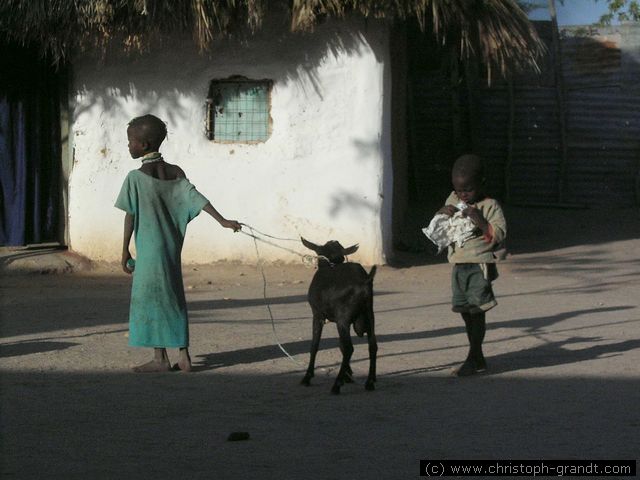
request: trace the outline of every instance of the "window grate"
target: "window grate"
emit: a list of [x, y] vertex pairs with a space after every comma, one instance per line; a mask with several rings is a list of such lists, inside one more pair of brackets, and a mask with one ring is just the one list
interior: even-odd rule
[[271, 131], [270, 104], [270, 97], [272, 82], [268, 80], [251, 80], [235, 77], [225, 80], [212, 80], [207, 101], [207, 135], [210, 140], [221, 142], [238, 142], [242, 143], [263, 142], [269, 138]]

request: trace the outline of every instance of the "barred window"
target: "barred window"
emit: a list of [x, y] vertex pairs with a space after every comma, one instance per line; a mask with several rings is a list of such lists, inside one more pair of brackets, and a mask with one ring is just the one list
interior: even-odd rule
[[267, 141], [272, 129], [270, 112], [272, 80], [250, 80], [243, 77], [235, 76], [228, 79], [211, 81], [207, 102], [207, 109], [206, 132], [209, 139], [217, 142], [230, 143], [254, 143]]

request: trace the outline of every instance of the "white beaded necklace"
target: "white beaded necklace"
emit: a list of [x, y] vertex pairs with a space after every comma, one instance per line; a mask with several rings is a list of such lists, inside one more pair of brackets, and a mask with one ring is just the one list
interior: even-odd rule
[[163, 161], [163, 159], [160, 153], [158, 152], [153, 152], [148, 154], [147, 154], [143, 157], [142, 162], [142, 164], [146, 164], [151, 163]]

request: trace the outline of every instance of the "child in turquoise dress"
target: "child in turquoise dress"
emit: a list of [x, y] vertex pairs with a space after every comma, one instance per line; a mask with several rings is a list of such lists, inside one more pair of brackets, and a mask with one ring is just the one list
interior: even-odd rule
[[[142, 158], [142, 166], [127, 175], [115, 204], [116, 208], [126, 211], [121, 265], [124, 271], [133, 275], [129, 321], [129, 346], [154, 348], [154, 359], [133, 369], [137, 372], [163, 372], [172, 370], [166, 348], [179, 348], [179, 360], [175, 367], [183, 371], [191, 371], [191, 362], [188, 350], [189, 343], [188, 320], [181, 268], [181, 253], [187, 224], [203, 210], [209, 214], [224, 227], [238, 231], [242, 227], [237, 221], [225, 219], [189, 181], [180, 167], [165, 162], [158, 150], [166, 135], [166, 125], [159, 119], [151, 114], [132, 119], [127, 130], [129, 151], [133, 159]], [[136, 258], [134, 264], [129, 249], [131, 237], [135, 231]]]

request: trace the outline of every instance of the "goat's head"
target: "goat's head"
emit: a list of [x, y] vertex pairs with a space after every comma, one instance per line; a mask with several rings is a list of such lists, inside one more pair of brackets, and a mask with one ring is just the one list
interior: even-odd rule
[[350, 255], [357, 251], [360, 245], [356, 244], [346, 248], [345, 248], [337, 241], [333, 240], [329, 241], [323, 245], [317, 245], [301, 237], [301, 240], [304, 246], [314, 251], [318, 255], [326, 258], [332, 264], [339, 264], [345, 262], [345, 256]]

